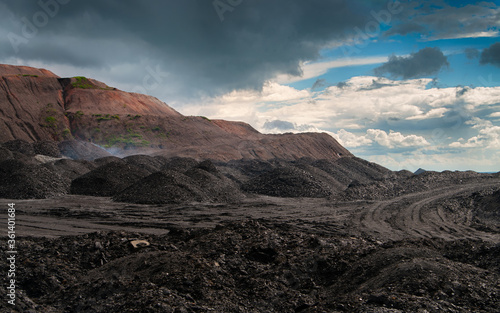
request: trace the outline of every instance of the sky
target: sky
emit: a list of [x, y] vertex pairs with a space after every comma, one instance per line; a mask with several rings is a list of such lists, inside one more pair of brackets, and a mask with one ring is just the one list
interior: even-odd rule
[[128, 0], [90, 1], [63, 0], [0, 1], [0, 63], [47, 68], [62, 77], [83, 76], [91, 77], [123, 90], [155, 96], [185, 115], [202, 115], [209, 118], [244, 121], [263, 133], [306, 132], [326, 132], [335, 138], [355, 155], [395, 170], [473, 170], [483, 172], [500, 172], [500, 1], [322, 0], [236, 0], [132, 1]]

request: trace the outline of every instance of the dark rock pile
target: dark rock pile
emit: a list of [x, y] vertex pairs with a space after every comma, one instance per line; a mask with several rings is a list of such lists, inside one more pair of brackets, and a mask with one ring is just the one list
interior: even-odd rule
[[[446, 241], [426, 239], [381, 242], [352, 236], [312, 234], [289, 225], [259, 221], [225, 223], [213, 229], [171, 229], [168, 234], [159, 236], [120, 232], [108, 232], [56, 238], [24, 238], [17, 243], [25, 261], [18, 269], [18, 303], [13, 311], [23, 312], [222, 312], [497, 312], [500, 305], [499, 267], [500, 251], [498, 244], [466, 240]], [[0, 253], [0, 270], [6, 271], [8, 266], [3, 249]], [[135, 249], [131, 242], [138, 239], [149, 243]], [[0, 301], [0, 311], [12, 311], [5, 301]]]
[[0, 146], [0, 162], [10, 159], [12, 159], [14, 158], [14, 154], [8, 149]]
[[198, 163], [195, 159], [187, 157], [173, 157], [169, 159], [165, 159], [162, 157], [156, 157], [154, 158], [159, 158], [159, 160], [163, 159], [164, 165], [162, 169], [170, 170], [174, 170], [180, 172], [184, 172], [197, 165]]
[[233, 160], [226, 163], [221, 162], [217, 163], [217, 165], [222, 173], [236, 182], [240, 185], [244, 184], [248, 180], [264, 173], [270, 171], [276, 167], [276, 164], [267, 161], [252, 159], [242, 159], [240, 160]]
[[13, 152], [18, 152], [24, 155], [29, 156], [34, 156], [35, 154], [35, 150], [32, 144], [26, 141], [19, 139], [15, 139], [17, 140], [13, 140], [3, 143], [2, 146]]
[[18, 160], [7, 160], [0, 163], [0, 197], [14, 199], [35, 199], [48, 198], [68, 193], [69, 188], [69, 181], [64, 179], [58, 174], [41, 165], [28, 164]]
[[160, 171], [165, 164], [165, 162], [158, 158], [146, 155], [131, 155], [133, 156], [128, 156], [122, 159], [126, 162], [133, 165], [144, 169], [151, 173], [154, 173]]
[[474, 192], [461, 194], [447, 199], [441, 204], [442, 210], [446, 212], [449, 216], [453, 216], [455, 222], [473, 227], [479, 230], [491, 232], [500, 232], [500, 187], [493, 185], [493, 186]]
[[57, 142], [51, 141], [40, 141], [33, 143], [34, 152], [36, 153], [36, 154], [48, 156], [56, 158], [60, 158], [62, 155], [58, 145]]
[[43, 166], [53, 172], [57, 173], [62, 177], [68, 179], [71, 184], [72, 180], [77, 178], [89, 172], [98, 166], [93, 162], [83, 160], [61, 159], [56, 161], [43, 164]]
[[204, 161], [183, 173], [173, 170], [166, 170], [155, 173], [137, 182], [121, 192], [114, 197], [116, 201], [147, 204], [157, 204], [210, 201], [211, 202], [235, 202], [241, 199], [241, 193], [235, 184], [220, 173], [211, 161]]
[[458, 171], [454, 172], [449, 171], [439, 172], [427, 171], [417, 175], [407, 176], [403, 175], [381, 180], [374, 182], [365, 183], [359, 182], [355, 184], [351, 184], [342, 194], [334, 196], [337, 199], [346, 200], [346, 201], [359, 199], [378, 200], [390, 198], [416, 192], [427, 191], [445, 185], [458, 185], [495, 177], [491, 174], [483, 174], [471, 171], [461, 172]]
[[71, 193], [75, 194], [97, 196], [112, 196], [150, 174], [148, 171], [133, 165], [122, 162], [110, 162], [95, 169], [88, 173], [73, 180], [71, 184]]
[[235, 183], [220, 173], [219, 171], [212, 162], [207, 160], [202, 162], [185, 172], [185, 174], [196, 182], [196, 185], [200, 187], [207, 195], [211, 202], [236, 202], [242, 199], [241, 191]]
[[93, 161], [93, 162], [97, 167], [105, 165], [109, 163], [115, 162], [125, 164], [126, 162], [122, 159], [118, 157], [114, 156], [104, 156], [106, 157], [101, 157], [94, 160]]
[[140, 180], [136, 183], [125, 189], [112, 198], [116, 201], [133, 203], [154, 204], [193, 202], [199, 202], [208, 200], [205, 194], [190, 177], [176, 171], [170, 171], [169, 170], [154, 173]]
[[281, 197], [325, 197], [331, 194], [329, 187], [321, 183], [310, 174], [303, 170], [293, 167], [280, 167], [260, 175], [250, 180], [242, 186], [242, 189], [247, 192], [272, 196]]

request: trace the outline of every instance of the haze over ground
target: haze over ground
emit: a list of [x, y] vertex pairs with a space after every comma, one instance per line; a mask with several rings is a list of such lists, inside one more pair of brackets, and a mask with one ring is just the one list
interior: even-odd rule
[[500, 161], [500, 40], [499, 23], [500, 9], [496, 1], [283, 1], [207, 1], [195, 0], [179, 2], [85, 1], [43, 0], [39, 2], [17, 1], [0, 1], [0, 63], [26, 65], [46, 68], [64, 76], [84, 75], [98, 79], [122, 90], [146, 93], [157, 97], [182, 113], [247, 122], [262, 132], [327, 131], [354, 154], [396, 170], [406, 168], [413, 171], [420, 167], [435, 170], [453, 169], [497, 172]]

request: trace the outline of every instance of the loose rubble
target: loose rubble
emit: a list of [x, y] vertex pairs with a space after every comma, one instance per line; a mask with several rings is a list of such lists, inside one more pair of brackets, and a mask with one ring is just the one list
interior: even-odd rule
[[[23, 265], [19, 267], [19, 304], [13, 312], [283, 312], [495, 312], [500, 305], [500, 245], [485, 242], [428, 240], [378, 241], [367, 238], [338, 235], [318, 235], [283, 224], [255, 220], [225, 223], [213, 229], [187, 229], [171, 228], [167, 235], [158, 236], [121, 232], [102, 232], [53, 239], [41, 238], [24, 238], [18, 242], [23, 255]], [[2, 251], [0, 269], [4, 271], [7, 265]], [[1, 302], [0, 307], [7, 309], [6, 302]]]

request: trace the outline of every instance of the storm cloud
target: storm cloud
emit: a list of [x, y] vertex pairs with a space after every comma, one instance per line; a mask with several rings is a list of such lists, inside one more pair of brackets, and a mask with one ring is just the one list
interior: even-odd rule
[[491, 64], [500, 67], [500, 42], [498, 42], [491, 45], [491, 46], [487, 48], [482, 51], [480, 60], [480, 64]]
[[389, 61], [374, 69], [375, 74], [382, 77], [385, 73], [392, 77], [399, 77], [406, 79], [422, 77], [436, 74], [444, 67], [450, 66], [446, 57], [439, 48], [427, 47], [407, 57], [401, 57], [393, 55], [389, 57]]
[[487, 37], [494, 37], [498, 35], [498, 26], [492, 27], [492, 25], [498, 25], [498, 21], [500, 17], [500, 9], [492, 2], [480, 2], [463, 5], [453, 6], [442, 0], [425, 0], [421, 1], [401, 0], [402, 5], [405, 9], [398, 16], [392, 27], [384, 33], [385, 37], [400, 35], [404, 36], [412, 33], [424, 40], [431, 40], [474, 37], [480, 36]]
[[[105, 72], [116, 72], [117, 79], [127, 80], [127, 76], [138, 72], [139, 67], [159, 68], [165, 73], [163, 85], [173, 93], [182, 93], [186, 95], [212, 95], [243, 88], [259, 89], [265, 81], [279, 74], [301, 75], [301, 62], [318, 59], [320, 50], [333, 43], [346, 41], [353, 36], [355, 27], [362, 27], [370, 17], [369, 11], [384, 6], [386, 1], [358, 2], [339, 0], [320, 0], [232, 1], [220, 0], [148, 1], [139, 3], [131, 0], [91, 1], [75, 1], [43, 0], [39, 3], [52, 3], [52, 14], [41, 7], [37, 1], [13, 1], [0, 3], [2, 9], [0, 25], [0, 54], [4, 60], [9, 56], [16, 60], [99, 69]], [[32, 36], [24, 36], [32, 29], [25, 24], [35, 24], [36, 34]], [[26, 40], [13, 45], [12, 38]], [[47, 21], [39, 19], [46, 11]]]

